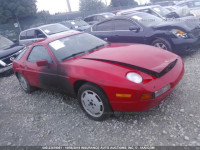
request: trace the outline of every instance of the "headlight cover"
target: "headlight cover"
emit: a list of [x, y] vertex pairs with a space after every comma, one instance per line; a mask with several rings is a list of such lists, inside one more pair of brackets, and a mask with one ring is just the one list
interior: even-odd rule
[[188, 38], [187, 33], [184, 32], [184, 31], [176, 29], [175, 29], [171, 31], [173, 32], [172, 33], [178, 38]]
[[143, 79], [139, 74], [131, 72], [132, 73], [128, 73], [126, 76], [128, 80], [134, 82], [135, 83], [139, 83], [137, 84], [142, 83]]

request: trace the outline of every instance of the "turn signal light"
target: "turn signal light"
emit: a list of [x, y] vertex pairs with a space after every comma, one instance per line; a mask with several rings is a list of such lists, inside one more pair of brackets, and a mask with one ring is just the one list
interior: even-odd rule
[[121, 94], [117, 93], [116, 96], [116, 97], [125, 98], [131, 98], [133, 96], [130, 94]]
[[144, 93], [146, 94], [142, 94], [141, 99], [142, 100], [146, 100], [153, 99], [153, 94], [151, 93]]

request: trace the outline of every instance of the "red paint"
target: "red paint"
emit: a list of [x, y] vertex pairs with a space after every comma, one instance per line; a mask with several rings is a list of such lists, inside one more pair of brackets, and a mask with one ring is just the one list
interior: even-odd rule
[[[110, 44], [93, 52], [76, 57], [65, 61], [60, 63], [56, 61], [56, 59], [48, 47], [48, 43], [49, 43], [57, 39], [72, 35], [73, 34], [46, 39], [36, 43], [30, 46], [28, 50], [21, 60], [13, 62], [14, 73], [18, 72], [22, 73], [28, 81], [32, 86], [41, 87], [40, 75], [43, 74], [59, 79], [68, 81], [69, 86], [73, 87], [68, 91], [73, 90], [74, 84], [78, 81], [84, 81], [93, 83], [99, 86], [103, 89], [107, 96], [110, 102], [111, 106], [114, 111], [144, 111], [149, 109], [155, 106], [165, 99], [173, 90], [178, 83], [181, 79], [184, 73], [184, 65], [182, 59], [178, 56], [174, 54], [167, 51], [161, 50], [157, 48], [149, 46], [137, 44]], [[54, 63], [47, 67], [50, 67], [51, 72], [45, 72], [44, 70], [46, 66], [39, 67], [36, 63], [30, 63], [26, 61], [31, 49], [35, 45], [44, 45], [47, 49]], [[141, 72], [137, 70], [111, 63], [93, 60], [83, 59], [84, 58], [92, 58], [109, 60], [121, 62], [145, 68], [159, 73], [170, 63], [176, 59], [178, 59], [178, 61], [174, 68], [169, 72], [160, 78], [157, 78], [145, 73]], [[152, 93], [164, 87], [169, 84], [171, 84], [171, 89], [158, 97], [154, 99], [148, 100], [141, 100], [140, 98], [143, 93]], [[126, 74], [130, 72], [135, 72], [139, 74], [143, 77], [143, 83], [137, 84], [126, 79]], [[125, 94], [132, 94], [132, 98], [120, 98], [116, 97], [116, 93]]]

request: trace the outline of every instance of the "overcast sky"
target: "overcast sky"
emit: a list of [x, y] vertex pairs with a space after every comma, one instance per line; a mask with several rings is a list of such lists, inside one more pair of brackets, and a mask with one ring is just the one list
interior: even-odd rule
[[[52, 14], [54, 14], [60, 12], [67, 12], [68, 10], [68, 9], [67, 5], [66, 0], [37, 0], [37, 3], [38, 11], [44, 10], [48, 11]], [[78, 11], [79, 9], [79, 0], [69, 0], [71, 4], [72, 11]], [[134, 0], [140, 3], [141, 4], [143, 4], [150, 1], [151, 0]], [[100, 0], [105, 3], [106, 1], [109, 6], [111, 0]]]
[[[37, 0], [37, 3], [38, 11], [45, 10], [49, 11], [52, 14], [54, 14], [58, 12], [67, 12], [68, 10], [68, 9], [67, 5], [66, 0]], [[71, 5], [72, 11], [78, 11], [79, 9], [79, 0], [69, 0]], [[106, 2], [109, 3], [110, 3], [110, 0], [102, 0], [102, 2], [108, 1]]]

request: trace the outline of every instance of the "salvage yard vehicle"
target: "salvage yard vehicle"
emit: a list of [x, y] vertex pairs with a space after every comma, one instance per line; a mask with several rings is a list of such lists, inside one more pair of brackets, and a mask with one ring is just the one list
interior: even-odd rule
[[87, 29], [91, 27], [88, 23], [82, 20], [78, 19], [79, 20], [70, 20], [61, 22], [61, 24], [62, 24], [69, 28], [69, 29], [81, 31], [85, 31]]
[[61, 24], [57, 23], [58, 24], [50, 24], [37, 27], [22, 31], [19, 36], [19, 42], [21, 45], [25, 45], [27, 46], [37, 41], [48, 37], [56, 34], [65, 34], [67, 32], [71, 32], [70, 29], [65, 26]]
[[198, 0], [184, 0], [186, 1], [181, 1], [174, 6], [183, 7], [187, 6], [190, 10], [191, 14], [192, 14], [197, 17], [200, 18], [200, 1]]
[[12, 70], [12, 63], [14, 59], [18, 56], [24, 47], [25, 46], [20, 46], [14, 43], [10, 40], [0, 35], [0, 76], [4, 76], [6, 74], [11, 72]]
[[161, 18], [165, 20], [169, 18], [177, 18], [181, 17], [174, 11], [171, 11], [165, 8], [158, 5], [150, 5], [152, 6], [138, 7], [132, 9], [128, 9], [117, 13], [117, 15], [127, 15], [135, 12], [136, 11], [148, 13]]
[[97, 14], [96, 14], [88, 16], [83, 20], [86, 22], [90, 25], [92, 25], [99, 22], [109, 18], [111, 18], [115, 16], [115, 14], [110, 12], [105, 13]]
[[57, 89], [62, 89], [71, 96], [77, 97], [83, 111], [93, 120], [102, 120], [109, 116], [114, 111], [145, 111], [157, 105], [166, 98], [170, 94], [181, 79], [184, 73], [184, 65], [182, 59], [178, 56], [170, 52], [161, 50], [151, 46], [138, 44], [118, 43], [109, 43], [87, 33], [70, 33], [67, 35], [54, 36], [37, 42], [29, 46], [13, 63], [13, 68], [16, 75], [23, 90], [28, 93], [34, 90], [34, 87]]
[[161, 2], [156, 2], [153, 4], [159, 5], [164, 7], [167, 6], [173, 6], [179, 2], [175, 1], [159, 1]]
[[[197, 19], [186, 22], [183, 20], [176, 21], [178, 20], [165, 21], [162, 19], [153, 15], [141, 12], [136, 12], [125, 16], [118, 16], [111, 19], [106, 20], [96, 24], [89, 29], [84, 32], [86, 32], [94, 35], [102, 39], [106, 39], [110, 42], [114, 42], [116, 43], [120, 42], [125, 43], [137, 43], [150, 45], [167, 50], [180, 54], [181, 53], [189, 53], [197, 50], [196, 48], [200, 43], [200, 25]], [[193, 16], [189, 16], [188, 15], [188, 19], [191, 17], [193, 18]]]

